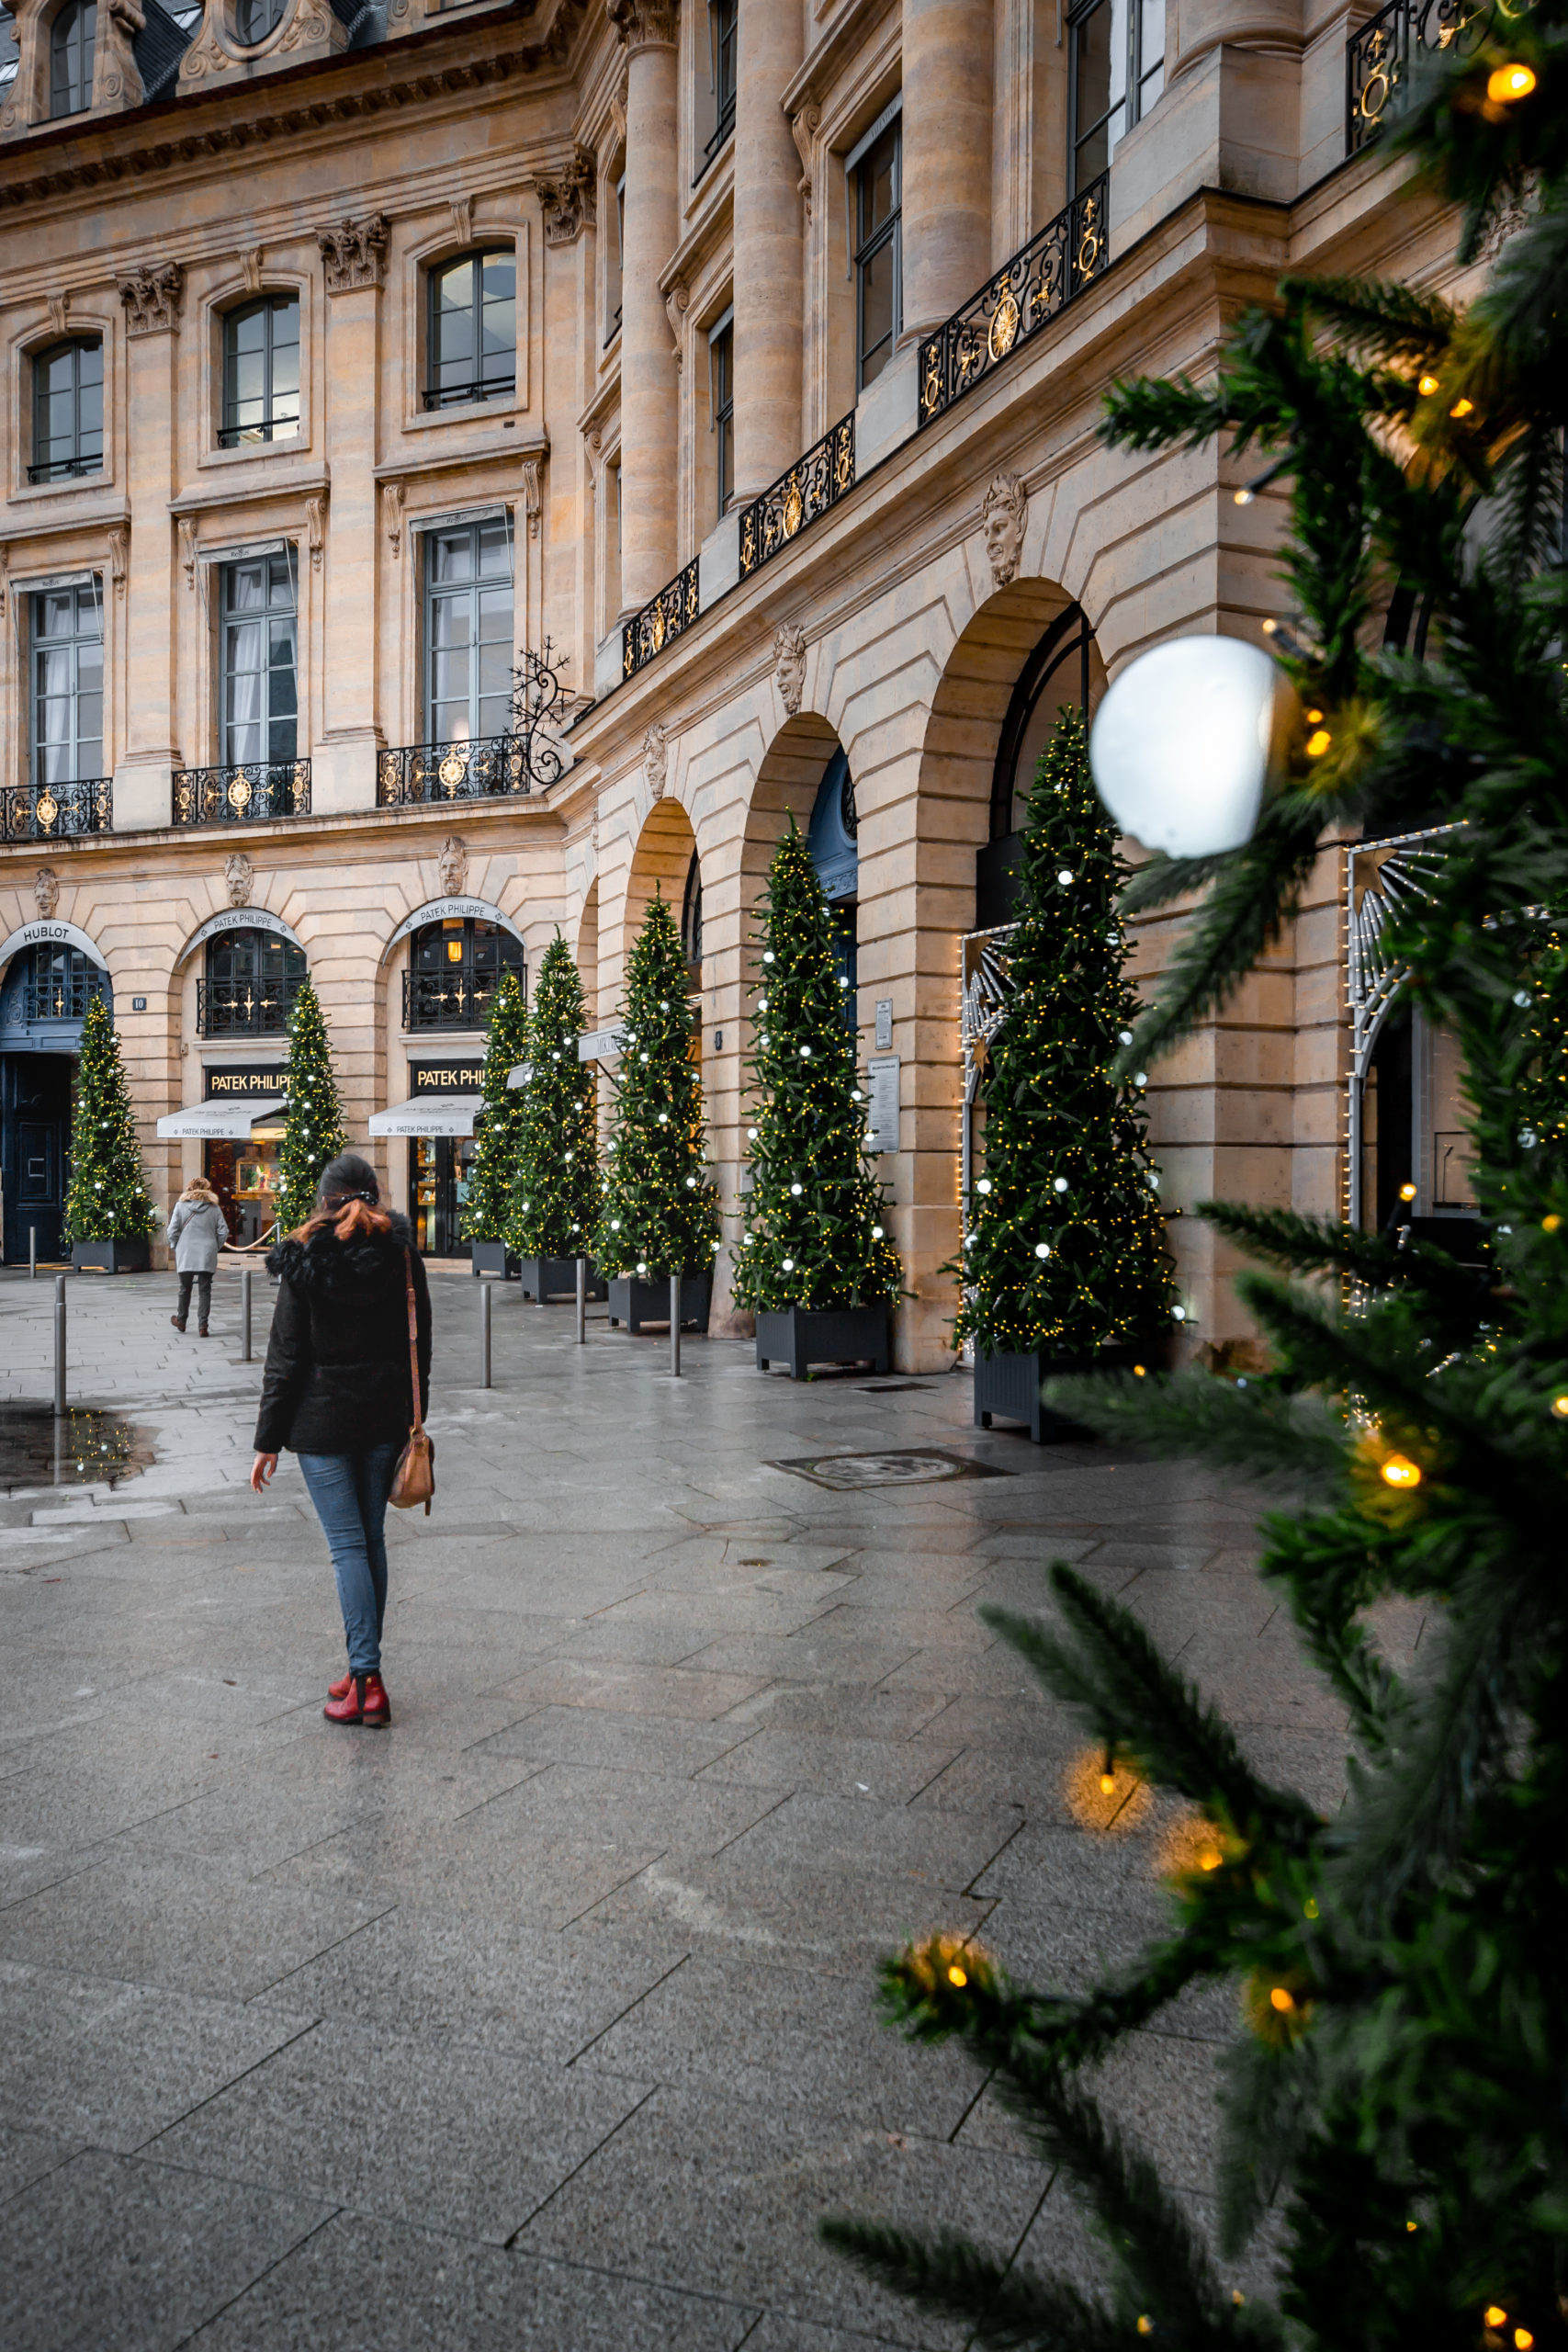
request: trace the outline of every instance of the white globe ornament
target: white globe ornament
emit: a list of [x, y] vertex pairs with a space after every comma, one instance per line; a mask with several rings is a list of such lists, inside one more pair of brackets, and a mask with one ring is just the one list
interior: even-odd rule
[[1286, 674], [1266, 651], [1235, 637], [1181, 638], [1149, 649], [1119, 675], [1102, 699], [1090, 733], [1090, 763], [1099, 794], [1123, 833], [1175, 857], [1207, 856], [1235, 849], [1251, 837], [1266, 791], [1279, 780], [1298, 715], [1298, 698]]

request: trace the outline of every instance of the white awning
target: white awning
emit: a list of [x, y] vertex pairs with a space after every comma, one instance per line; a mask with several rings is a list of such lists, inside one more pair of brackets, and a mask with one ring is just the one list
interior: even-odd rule
[[371, 1136], [399, 1137], [472, 1137], [476, 1113], [482, 1107], [483, 1097], [477, 1093], [467, 1094], [432, 1095], [412, 1099], [371, 1115], [368, 1125]]
[[158, 1137], [167, 1139], [242, 1139], [249, 1136], [254, 1125], [268, 1124], [285, 1107], [285, 1096], [225, 1098], [197, 1102], [157, 1120]]
[[508, 1071], [507, 1085], [509, 1090], [521, 1089], [528, 1084], [533, 1075], [533, 1066], [531, 1062], [525, 1062], [513, 1067]]

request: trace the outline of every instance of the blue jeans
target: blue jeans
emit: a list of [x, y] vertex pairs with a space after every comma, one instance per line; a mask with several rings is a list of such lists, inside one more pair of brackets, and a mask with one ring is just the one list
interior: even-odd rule
[[393, 1475], [401, 1446], [390, 1442], [357, 1454], [301, 1454], [297, 1458], [330, 1548], [346, 1636], [350, 1669], [358, 1675], [380, 1670], [379, 1638], [387, 1603], [388, 1568], [383, 1524]]

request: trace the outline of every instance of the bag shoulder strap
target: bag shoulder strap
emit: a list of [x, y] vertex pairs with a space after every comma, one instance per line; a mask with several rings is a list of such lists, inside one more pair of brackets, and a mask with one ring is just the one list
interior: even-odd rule
[[417, 1432], [423, 1423], [420, 1378], [417, 1352], [417, 1318], [416, 1301], [412, 1269], [412, 1250], [405, 1248], [405, 1273], [410, 1352], [412, 1415], [412, 1428]]

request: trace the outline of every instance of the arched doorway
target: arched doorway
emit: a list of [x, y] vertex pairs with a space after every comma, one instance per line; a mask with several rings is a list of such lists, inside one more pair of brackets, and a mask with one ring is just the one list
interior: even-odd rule
[[976, 854], [976, 930], [993, 929], [1010, 921], [1016, 894], [1020, 835], [1038, 765], [1064, 707], [1089, 713], [1104, 686], [1104, 674], [1089, 624], [1080, 606], [1074, 603], [1055, 616], [1041, 635], [1017, 677], [1000, 729], [992, 775], [988, 840]]
[[409, 968], [404, 977], [403, 1026], [410, 1041], [410, 1075], [414, 1095], [429, 1097], [429, 1131], [409, 1136], [409, 1195], [417, 1247], [428, 1257], [457, 1257], [463, 1251], [462, 1222], [475, 1144], [470, 1115], [466, 1133], [439, 1132], [465, 1122], [440, 1116], [441, 1097], [472, 1095], [482, 1074], [483, 1044], [415, 1059], [414, 1043], [438, 1045], [444, 1032], [449, 1041], [487, 1029], [496, 991], [509, 971], [527, 993], [523, 944], [506, 927], [484, 917], [450, 916], [424, 924], [412, 933]]
[[[26, 1261], [32, 1235], [39, 1261], [58, 1261], [62, 1254], [62, 1223], [70, 1170], [71, 1124], [83, 1018], [91, 1001], [101, 998], [112, 1012], [110, 978], [89, 943], [57, 937], [28, 942], [14, 951], [0, 985], [0, 1191], [3, 1194], [3, 1232], [0, 1242], [6, 1262]], [[69, 925], [32, 926], [63, 933]]]

